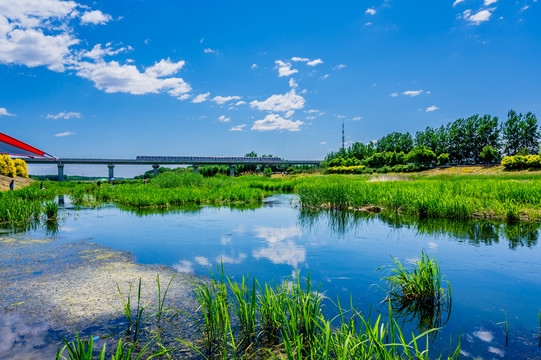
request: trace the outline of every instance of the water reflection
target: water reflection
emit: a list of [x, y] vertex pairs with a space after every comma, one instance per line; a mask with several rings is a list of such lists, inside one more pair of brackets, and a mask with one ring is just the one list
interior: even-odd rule
[[59, 345], [59, 341], [60, 336], [50, 330], [48, 324], [41, 322], [30, 322], [26, 321], [17, 315], [2, 315], [0, 318], [0, 356], [4, 359], [12, 358], [21, 359], [38, 359], [53, 358]]
[[520, 247], [533, 247], [537, 245], [541, 223], [506, 223], [484, 220], [469, 220], [437, 219], [421, 218], [397, 214], [372, 214], [364, 212], [343, 212], [324, 209], [320, 210], [301, 210], [299, 214], [299, 223], [309, 228], [324, 221], [331, 231], [339, 235], [344, 234], [361, 227], [365, 224], [372, 221], [382, 221], [392, 228], [399, 229], [405, 228], [414, 229], [421, 235], [440, 236], [449, 236], [476, 246], [497, 244], [501, 240], [507, 241], [509, 248], [514, 250]]

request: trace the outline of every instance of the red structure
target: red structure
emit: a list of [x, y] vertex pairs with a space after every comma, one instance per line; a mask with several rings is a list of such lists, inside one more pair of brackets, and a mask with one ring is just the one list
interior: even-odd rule
[[0, 154], [4, 154], [18, 156], [47, 158], [54, 159], [52, 155], [48, 154], [43, 151], [14, 138], [0, 132]]

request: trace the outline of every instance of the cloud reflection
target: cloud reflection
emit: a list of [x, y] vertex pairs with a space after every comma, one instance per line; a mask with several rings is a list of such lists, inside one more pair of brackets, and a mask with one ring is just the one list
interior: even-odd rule
[[183, 273], [193, 273], [194, 271], [193, 267], [193, 263], [189, 261], [185, 260], [180, 260], [178, 263], [173, 265], [173, 268], [177, 270], [178, 272]]
[[268, 247], [257, 249], [252, 252], [252, 256], [258, 260], [264, 258], [269, 260], [275, 264], [286, 264], [297, 268], [300, 263], [304, 263], [306, 260], [306, 251], [305, 247], [296, 244], [290, 238], [299, 237], [302, 235], [302, 231], [300, 227], [295, 226], [286, 228], [276, 228], [260, 226], [254, 228], [254, 237], [262, 238], [268, 243]]

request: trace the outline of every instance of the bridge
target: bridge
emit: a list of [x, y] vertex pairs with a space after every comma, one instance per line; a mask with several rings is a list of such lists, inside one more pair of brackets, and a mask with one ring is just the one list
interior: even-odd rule
[[83, 158], [58, 158], [54, 159], [40, 158], [26, 158], [25, 161], [29, 164], [56, 164], [58, 169], [58, 181], [64, 181], [64, 166], [68, 164], [89, 165], [106, 165], [109, 171], [108, 175], [109, 179], [114, 178], [114, 169], [115, 165], [151, 165], [154, 171], [154, 176], [157, 176], [159, 167], [165, 165], [193, 165], [194, 172], [198, 172], [198, 167], [202, 165], [228, 165], [230, 168], [230, 176], [234, 176], [235, 167], [238, 165], [262, 165], [266, 166], [277, 165], [289, 166], [298, 165], [309, 165], [318, 166], [322, 160], [286, 160], [275, 158], [258, 158], [236, 157], [201, 157], [193, 156], [187, 157], [143, 156], [139, 156], [135, 159], [105, 159]]

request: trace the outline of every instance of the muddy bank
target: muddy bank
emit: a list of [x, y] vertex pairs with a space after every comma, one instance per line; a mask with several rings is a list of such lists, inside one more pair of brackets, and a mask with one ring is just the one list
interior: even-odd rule
[[[61, 336], [73, 337], [76, 331], [83, 334], [104, 337], [120, 331], [123, 325], [122, 298], [126, 299], [132, 283], [132, 302], [135, 306], [138, 282], [141, 278], [141, 304], [147, 306], [146, 314], [154, 313], [158, 303], [157, 274], [159, 275], [163, 290], [174, 275], [165, 306], [191, 313], [196, 310], [189, 277], [165, 266], [153, 266], [136, 264], [131, 254], [103, 247], [86, 240], [75, 243], [65, 243], [55, 238], [28, 238], [26, 234], [0, 235], [0, 320], [2, 331], [0, 343], [0, 358], [25, 358], [50, 358], [62, 343]], [[193, 323], [180, 317], [174, 323], [164, 322], [169, 338], [178, 337], [189, 339], [194, 335]], [[114, 338], [107, 340], [111, 347], [114, 342]], [[97, 346], [103, 346], [103, 342], [98, 341]]]

